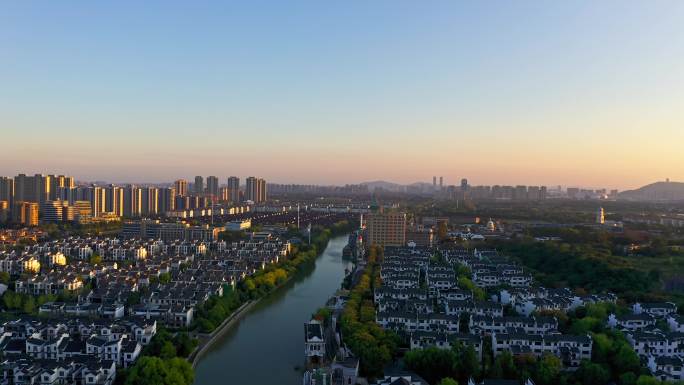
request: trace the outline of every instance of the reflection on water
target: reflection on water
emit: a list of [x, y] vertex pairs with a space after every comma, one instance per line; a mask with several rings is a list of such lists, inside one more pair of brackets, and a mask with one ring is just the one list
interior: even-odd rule
[[300, 369], [304, 362], [303, 325], [318, 308], [324, 305], [326, 300], [340, 287], [348, 261], [342, 261], [342, 250], [347, 241], [346, 235], [331, 240], [323, 254], [317, 259], [315, 267], [311, 266], [300, 272], [289, 282], [277, 291], [263, 299], [246, 313], [230, 330], [226, 331], [207, 353], [201, 359], [196, 368], [196, 385], [228, 384], [243, 385], [302, 384]]

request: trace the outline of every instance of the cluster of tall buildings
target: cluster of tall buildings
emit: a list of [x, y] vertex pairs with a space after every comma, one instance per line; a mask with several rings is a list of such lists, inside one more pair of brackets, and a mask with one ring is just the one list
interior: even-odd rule
[[268, 192], [275, 194], [319, 194], [324, 195], [328, 194], [333, 195], [368, 195], [370, 192], [368, 185], [360, 184], [347, 184], [343, 186], [325, 185], [284, 184], [274, 184], [268, 183]]
[[601, 189], [584, 189], [578, 188], [568, 187], [566, 191], [567, 198], [572, 199], [614, 199], [618, 197], [619, 190], [615, 189], [609, 191], [605, 188]]
[[267, 201], [267, 185], [264, 179], [251, 176], [246, 178], [244, 190], [240, 185], [240, 178], [236, 176], [231, 176], [227, 178], [225, 185], [220, 185], [219, 178], [215, 176], [209, 176], [205, 178], [201, 176], [195, 176], [194, 183], [189, 184], [187, 180], [181, 179], [174, 181], [174, 187], [179, 197], [202, 197], [210, 199], [212, 201], [238, 203], [249, 201], [256, 203], [261, 203]]
[[245, 195], [245, 200], [250, 201], [257, 203], [265, 202], [267, 193], [266, 188], [266, 182], [264, 179], [252, 177], [248, 177], [246, 180]]
[[75, 186], [73, 177], [61, 175], [46, 175], [38, 174], [32, 175], [20, 174], [14, 177], [0, 177], [0, 221], [10, 221], [29, 226], [38, 225], [40, 206], [47, 202], [64, 199], [70, 195]]
[[524, 200], [542, 200], [546, 199], [548, 194], [546, 186], [527, 186], [523, 185], [511, 186], [504, 185], [484, 186], [470, 186], [466, 184], [465, 186], [461, 185], [461, 192], [465, 194], [467, 198], [476, 199], [492, 199], [515, 200], [523, 201]]
[[229, 203], [237, 203], [249, 201], [259, 204], [267, 200], [266, 182], [263, 178], [248, 177], [243, 191], [240, 187], [240, 178], [233, 176], [229, 177], [225, 186], [220, 186], [218, 177], [212, 176], [205, 178], [197, 176], [192, 184], [181, 178], [168, 187], [125, 185], [76, 185], [73, 177], [61, 175], [30, 175], [20, 174], [14, 177], [0, 177], [0, 221], [10, 221], [28, 226], [36, 226], [40, 220], [47, 222], [57, 222], [76, 221], [83, 222], [117, 220], [122, 217], [152, 217], [178, 210], [188, 210], [212, 207], [216, 202]]
[[441, 176], [439, 180], [439, 187], [437, 184], [437, 177], [433, 177], [433, 186], [440, 196], [447, 199], [465, 199], [484, 200], [488, 199], [501, 200], [531, 201], [544, 200], [548, 197], [547, 186], [533, 186], [519, 185], [515, 186], [505, 185], [500, 185], [486, 186], [488, 185], [473, 186], [469, 184], [467, 179], [461, 179], [460, 185], [450, 185], [444, 188]]

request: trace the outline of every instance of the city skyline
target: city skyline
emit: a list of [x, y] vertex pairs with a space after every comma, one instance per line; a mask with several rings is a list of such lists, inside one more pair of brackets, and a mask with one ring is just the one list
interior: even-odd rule
[[684, 5], [677, 1], [548, 3], [522, 2], [492, 6], [480, 3], [440, 2], [427, 5], [407, 2], [352, 2], [329, 5], [305, 1], [295, 4], [254, 5], [209, 3], [189, 9], [180, 4], [22, 3], [5, 4], [0, 19], [0, 46], [6, 59], [0, 65], [0, 109], [5, 147], [0, 154], [0, 174], [41, 172], [48, 163], [55, 173], [69, 173], [87, 181], [100, 177], [115, 182], [166, 181], [201, 170], [207, 175], [257, 175], [282, 183], [346, 184], [381, 179], [401, 183], [429, 180], [432, 175], [468, 175], [475, 183], [598, 186], [626, 189], [665, 179], [684, 180], [683, 156], [678, 146], [684, 138], [684, 36], [680, 29]]
[[523, 384], [528, 385], [684, 385], [684, 0], [479, 1], [475, 0], [227, 1], [33, 1], [0, 2], [0, 377], [0, 384], [195, 385], [459, 385]]
[[[544, 186], [554, 190], [559, 187], [563, 189], [571, 188], [590, 189], [616, 189], [621, 191], [635, 189], [655, 182], [680, 182], [668, 177], [644, 183], [645, 184], [624, 187], [598, 184], [594, 185], [563, 183], [528, 183], [517, 181], [513, 178], [504, 178], [507, 182], [496, 181], [484, 182], [477, 175], [473, 176], [469, 175], [449, 176], [435, 174], [424, 178], [406, 182], [401, 182], [384, 178], [380, 178], [334, 183], [299, 182], [290, 180], [272, 180], [268, 177], [264, 177], [268, 184], [290, 185], [334, 186], [357, 185], [383, 183], [393, 184], [401, 186], [422, 185], [428, 186], [433, 185], [433, 178], [443, 178], [443, 184], [437, 183], [436, 186], [440, 188], [446, 188], [450, 186], [459, 186], [465, 178], [470, 186], [514, 186], [518, 185], [531, 186]], [[228, 179], [237, 176], [241, 189], [247, 185], [245, 179], [254, 176], [249, 174], [204, 175], [182, 176], [173, 176], [166, 180], [162, 180], [157, 177], [145, 178], [133, 178], [126, 180], [120, 180], [108, 179], [102, 176], [95, 176], [91, 178], [84, 178], [69, 172], [57, 172], [50, 170], [38, 170], [34, 172], [19, 171], [0, 173], [0, 177], [7, 177], [11, 178], [17, 175], [22, 174], [29, 176], [38, 175], [67, 175], [74, 178], [75, 183], [100, 185], [111, 184], [121, 186], [129, 184], [135, 185], [166, 186], [173, 186], [180, 180], [184, 180], [188, 186], [194, 187], [195, 178], [199, 176], [204, 177], [218, 177], [218, 187], [229, 186]], [[203, 184], [206, 191], [206, 179]]]

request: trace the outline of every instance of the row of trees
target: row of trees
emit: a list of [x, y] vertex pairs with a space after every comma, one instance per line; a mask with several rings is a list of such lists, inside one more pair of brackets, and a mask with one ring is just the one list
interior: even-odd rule
[[27, 294], [18, 293], [11, 290], [7, 290], [2, 297], [2, 303], [5, 309], [9, 311], [24, 313], [29, 315], [33, 315], [37, 313], [39, 307], [44, 303], [58, 300], [60, 297], [50, 294], [37, 296], [37, 297]]
[[203, 303], [197, 306], [194, 321], [195, 325], [201, 332], [208, 333], [214, 330], [231, 314], [244, 303], [245, 299], [241, 297], [240, 293], [227, 284], [224, 288], [224, 295], [220, 297], [218, 296], [213, 296]]
[[228, 286], [224, 286], [224, 293], [222, 297], [214, 296], [197, 307], [194, 326], [199, 327], [200, 331], [207, 333], [214, 330], [239, 307], [248, 301], [260, 298], [270, 293], [303, 268], [314, 263], [317, 257], [326, 247], [330, 238], [335, 235], [342, 234], [351, 230], [354, 225], [347, 221], [340, 221], [329, 228], [313, 227], [311, 244], [295, 246], [289, 258], [259, 271], [237, 284], [235, 290]]
[[514, 357], [509, 351], [502, 352], [491, 363], [490, 356], [491, 352], [486, 352], [484, 365], [480, 367], [478, 358], [472, 347], [466, 348], [457, 344], [451, 351], [434, 347], [409, 351], [404, 357], [404, 363], [407, 368], [414, 371], [430, 383], [435, 384], [457, 380], [462, 383], [466, 383], [470, 377], [480, 377], [515, 380], [531, 378], [537, 385], [571, 384], [576, 385], [604, 385], [611, 382], [622, 385], [638, 385], [656, 383], [652, 377], [640, 371], [639, 361], [628, 346], [626, 350], [621, 340], [612, 340], [606, 337], [599, 343], [602, 356], [596, 360], [582, 362], [579, 368], [574, 372], [563, 371], [563, 366], [559, 358], [548, 353], [539, 358], [532, 355], [522, 355]]
[[380, 261], [382, 257], [382, 247], [373, 247], [369, 250], [367, 264], [363, 273], [358, 282], [351, 290], [340, 320], [340, 326], [345, 342], [359, 359], [362, 374], [371, 377], [380, 377], [383, 373], [383, 367], [392, 360], [397, 351], [400, 341], [398, 336], [391, 331], [383, 330], [375, 321], [375, 308], [373, 302], [373, 288], [380, 283]]
[[430, 383], [435, 384], [446, 378], [452, 379], [457, 379], [463, 383], [467, 383], [469, 377], [478, 377], [480, 370], [480, 361], [475, 351], [472, 347], [465, 347], [460, 344], [455, 344], [453, 349], [449, 350], [432, 347], [424, 349], [417, 349], [407, 352], [404, 357], [404, 363], [407, 368], [414, 371]]

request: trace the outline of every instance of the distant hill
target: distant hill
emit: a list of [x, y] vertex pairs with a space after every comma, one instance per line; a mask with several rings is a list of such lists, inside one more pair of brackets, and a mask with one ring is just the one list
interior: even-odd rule
[[678, 182], [657, 182], [642, 187], [638, 189], [625, 191], [619, 193], [619, 199], [645, 201], [684, 201], [684, 183]]

